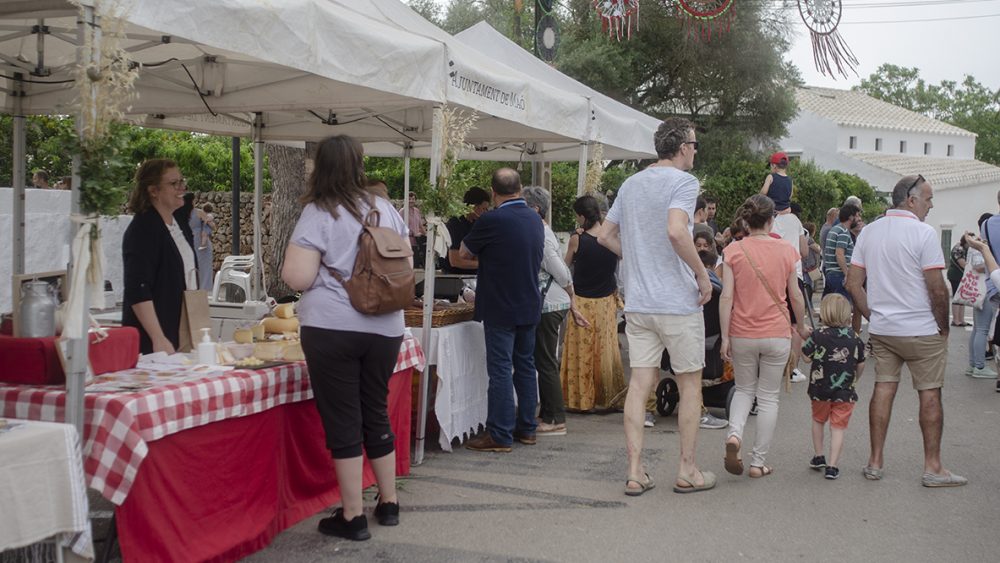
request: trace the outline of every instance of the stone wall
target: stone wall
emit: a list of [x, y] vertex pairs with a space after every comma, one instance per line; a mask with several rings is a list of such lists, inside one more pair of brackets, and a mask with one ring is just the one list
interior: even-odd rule
[[[216, 227], [212, 235], [214, 270], [218, 270], [223, 259], [232, 253], [232, 192], [195, 192], [194, 203], [195, 207], [201, 207], [206, 203], [212, 203]], [[240, 254], [251, 254], [253, 250], [253, 193], [240, 192]], [[270, 194], [263, 194], [261, 226], [262, 226], [262, 252], [265, 258], [264, 264], [271, 252], [270, 221], [270, 212], [271, 198]]]

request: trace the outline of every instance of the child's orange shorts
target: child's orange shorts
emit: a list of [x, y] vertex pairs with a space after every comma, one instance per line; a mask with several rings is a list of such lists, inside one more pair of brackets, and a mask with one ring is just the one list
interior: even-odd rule
[[818, 400], [812, 400], [812, 414], [813, 420], [820, 423], [824, 423], [829, 419], [831, 428], [846, 429], [852, 414], [855, 404], [848, 402], [838, 402]]

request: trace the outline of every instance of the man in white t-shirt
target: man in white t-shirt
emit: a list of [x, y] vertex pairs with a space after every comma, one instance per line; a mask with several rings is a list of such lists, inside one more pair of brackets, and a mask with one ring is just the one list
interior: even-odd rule
[[682, 493], [706, 490], [715, 487], [716, 477], [711, 472], [699, 470], [695, 461], [695, 448], [701, 408], [701, 372], [704, 366], [704, 321], [701, 306], [711, 298], [711, 282], [695, 248], [692, 236], [693, 219], [699, 188], [698, 180], [686, 171], [692, 169], [698, 144], [693, 123], [682, 118], [669, 118], [660, 124], [653, 138], [660, 161], [627, 179], [622, 185], [598, 236], [599, 242], [623, 258], [626, 324], [631, 374], [624, 410], [624, 421], [628, 461], [628, 471], [625, 494], [636, 497], [652, 487], [652, 482], [642, 465], [641, 456], [643, 437], [644, 404], [658, 378], [663, 348], [668, 351], [680, 394], [678, 417], [681, 445], [680, 467], [673, 490]]
[[936, 232], [923, 221], [932, 206], [933, 190], [929, 182], [918, 175], [903, 177], [896, 185], [892, 194], [894, 209], [888, 210], [884, 218], [870, 224], [858, 237], [851, 260], [851, 270], [847, 286], [856, 306], [869, 321], [871, 356], [875, 358], [875, 387], [869, 408], [871, 451], [864, 475], [869, 480], [881, 480], [884, 470], [883, 451], [893, 403], [904, 363], [908, 368], [920, 400], [919, 416], [924, 446], [924, 470], [922, 484], [927, 487], [945, 487], [966, 485], [967, 479], [944, 469], [939, 455], [943, 424], [941, 395], [947, 358], [947, 341], [949, 330], [949, 292], [942, 274], [945, 262]]

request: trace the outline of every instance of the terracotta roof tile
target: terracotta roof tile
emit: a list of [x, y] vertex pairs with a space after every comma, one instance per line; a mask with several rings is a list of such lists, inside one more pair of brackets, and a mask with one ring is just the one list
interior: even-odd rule
[[800, 109], [809, 111], [841, 125], [962, 136], [964, 137], [975, 136], [973, 133], [946, 123], [877, 99], [858, 91], [813, 87], [797, 88], [796, 97]]
[[919, 156], [892, 155], [881, 153], [860, 153], [851, 151], [841, 153], [842, 155], [859, 160], [868, 164], [900, 175], [921, 174], [936, 188], [945, 189], [995, 182], [1000, 182], [1000, 167], [973, 159], [939, 158]]

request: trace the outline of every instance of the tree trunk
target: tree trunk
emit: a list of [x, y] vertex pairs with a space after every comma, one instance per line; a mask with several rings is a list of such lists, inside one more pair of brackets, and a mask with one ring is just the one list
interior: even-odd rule
[[266, 222], [263, 227], [269, 236], [271, 252], [265, 255], [265, 282], [270, 296], [277, 298], [294, 293], [281, 279], [280, 273], [286, 247], [302, 210], [302, 206], [299, 200], [306, 190], [306, 150], [281, 145], [267, 144], [266, 148], [272, 185], [271, 204], [270, 211], [265, 210]]

